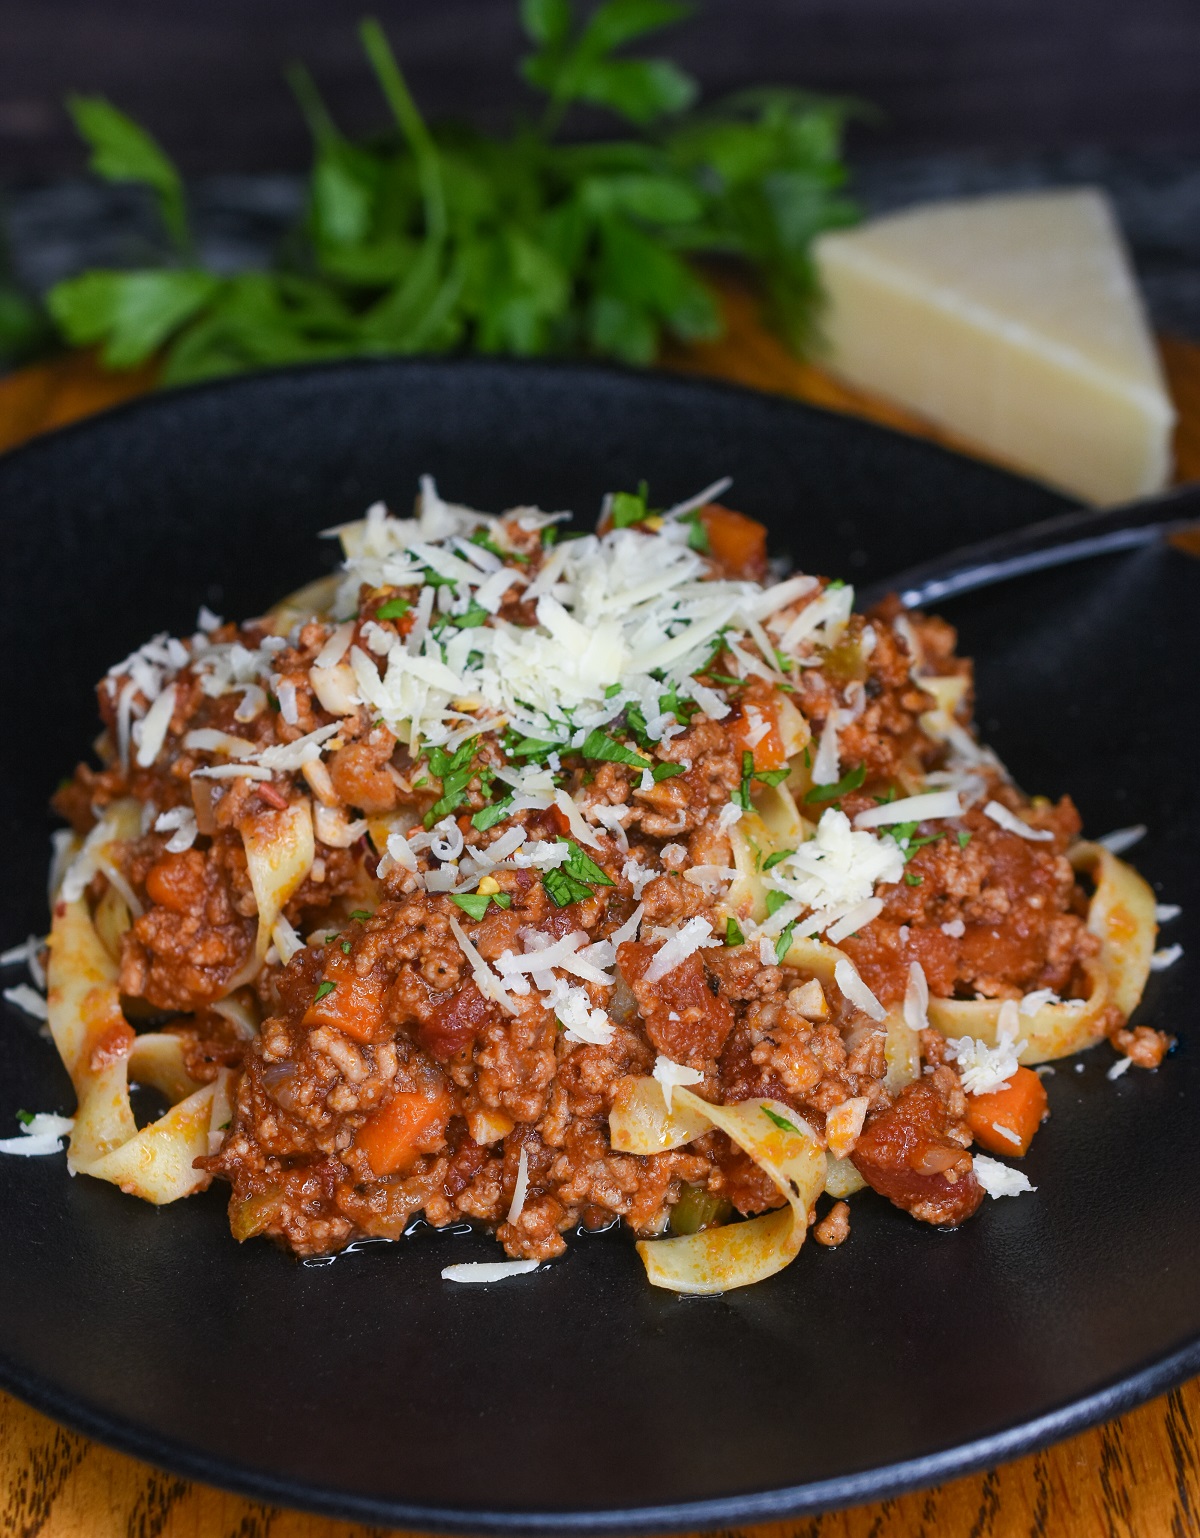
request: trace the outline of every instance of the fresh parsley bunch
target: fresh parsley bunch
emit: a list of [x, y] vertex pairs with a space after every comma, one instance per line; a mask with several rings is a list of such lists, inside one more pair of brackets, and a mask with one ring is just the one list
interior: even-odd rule
[[[521, 19], [533, 49], [520, 63], [523, 78], [546, 99], [541, 117], [499, 140], [458, 125], [431, 129], [420, 115], [382, 30], [373, 19], [361, 23], [360, 38], [395, 126], [370, 143], [350, 141], [334, 124], [309, 75], [297, 66], [289, 74], [315, 143], [305, 222], [271, 271], [218, 275], [197, 263], [180, 173], [151, 136], [102, 98], [74, 98], [69, 105], [99, 175], [152, 189], [170, 250], [162, 266], [136, 271], [90, 271], [57, 285], [47, 302], [62, 337], [76, 345], [98, 345], [109, 368], [131, 368], [162, 349], [164, 382], [177, 383], [273, 365], [348, 356], [448, 352], [590, 355], [647, 365], [666, 334], [683, 341], [714, 337], [722, 327], [717, 302], [691, 259], [712, 254], [743, 259], [758, 275], [774, 325], [799, 349], [810, 338], [816, 289], [809, 244], [818, 232], [857, 217], [842, 193], [841, 133], [851, 104], [784, 89], [748, 92], [707, 110], [694, 111], [697, 84], [668, 59], [628, 57], [626, 46], [683, 18], [689, 8], [675, 0], [604, 0], [582, 17], [571, 0], [520, 0]], [[556, 136], [566, 114], [577, 102], [605, 108], [632, 127], [628, 137], [564, 144]]]

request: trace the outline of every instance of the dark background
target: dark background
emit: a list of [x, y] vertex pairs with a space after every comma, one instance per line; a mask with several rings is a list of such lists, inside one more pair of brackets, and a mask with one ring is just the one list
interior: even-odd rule
[[[714, 94], [771, 79], [866, 96], [884, 111], [882, 126], [858, 130], [856, 152], [899, 154], [968, 150], [1053, 152], [1091, 143], [1116, 151], [1200, 151], [1200, 0], [709, 0], [666, 46]], [[150, 127], [190, 173], [299, 169], [308, 156], [305, 132], [281, 75], [281, 63], [297, 56], [308, 61], [346, 128], [367, 128], [383, 117], [354, 38], [354, 22], [372, 8], [388, 27], [419, 101], [430, 114], [460, 113], [497, 127], [525, 97], [512, 68], [520, 46], [514, 0], [341, 0], [0, 0], [0, 179], [12, 185], [79, 169], [82, 155], [59, 104], [70, 89], [105, 92]]]

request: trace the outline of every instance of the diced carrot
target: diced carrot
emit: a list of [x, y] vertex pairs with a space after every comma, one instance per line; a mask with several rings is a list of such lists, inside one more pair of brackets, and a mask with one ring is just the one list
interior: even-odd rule
[[767, 530], [761, 523], [718, 503], [711, 503], [699, 510], [699, 517], [707, 534], [711, 554], [731, 578], [761, 580], [766, 573]]
[[383, 1016], [383, 989], [380, 980], [372, 973], [364, 977], [357, 975], [348, 958], [336, 952], [326, 961], [324, 978], [316, 990], [317, 995], [304, 1014], [303, 1024], [310, 1027], [331, 1026], [362, 1043], [369, 1043], [392, 1033]]
[[968, 1097], [967, 1123], [977, 1143], [992, 1153], [1012, 1156], [1026, 1153], [1034, 1135], [1047, 1113], [1047, 1095], [1041, 1080], [1030, 1068], [1020, 1067], [1002, 1089], [991, 1093]]
[[415, 1164], [420, 1154], [436, 1152], [445, 1143], [445, 1130], [451, 1109], [451, 1097], [444, 1089], [431, 1096], [418, 1092], [400, 1092], [369, 1117], [356, 1136], [355, 1146], [364, 1153], [374, 1174], [378, 1177], [404, 1172]]
[[[729, 734], [736, 751], [753, 751], [755, 770], [768, 770], [782, 767], [787, 761], [780, 727], [778, 710], [775, 703], [756, 703], [743, 707], [741, 714], [728, 725]], [[752, 746], [749, 739], [756, 734], [764, 719], [769, 729]]]

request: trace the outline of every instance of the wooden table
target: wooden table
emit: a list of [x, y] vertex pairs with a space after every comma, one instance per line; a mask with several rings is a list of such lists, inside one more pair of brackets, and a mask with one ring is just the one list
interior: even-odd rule
[[[723, 1533], [722, 1538], [1016, 1538], [1069, 1538], [1095, 1534], [1115, 1538], [1183, 1538], [1200, 1534], [1200, 1384], [1198, 1380], [1107, 1425], [1015, 1463], [924, 1492], [825, 1516]], [[380, 1531], [268, 1506], [168, 1475], [69, 1431], [0, 1392], [0, 1538], [370, 1538], [381, 1538]], [[671, 367], [723, 377], [951, 441], [908, 413], [848, 391], [818, 370], [798, 363], [757, 323], [749, 296], [734, 290], [725, 295], [730, 329], [723, 342], [669, 353], [664, 361]], [[82, 354], [0, 380], [0, 449], [141, 392], [153, 382], [149, 370], [130, 376], [105, 376]], [[1175, 452], [1179, 479], [1200, 481], [1200, 346], [1165, 340], [1162, 351], [1181, 419]]]

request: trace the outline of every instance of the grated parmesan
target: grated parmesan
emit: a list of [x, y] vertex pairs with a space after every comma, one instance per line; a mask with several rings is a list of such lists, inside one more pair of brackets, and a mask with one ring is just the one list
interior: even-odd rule
[[689, 1087], [703, 1082], [704, 1076], [702, 1072], [678, 1063], [661, 1054], [657, 1058], [652, 1072], [654, 1078], [660, 1083], [667, 1112], [671, 1113], [673, 1109], [673, 1092], [676, 1087]]
[[1037, 1191], [1023, 1172], [980, 1154], [975, 1154], [973, 1160], [974, 1172], [979, 1182], [989, 1197], [997, 1199], [1004, 1196], [1016, 1196], [1024, 1193]]
[[873, 1019], [882, 1021], [886, 1016], [886, 1011], [852, 964], [847, 958], [843, 957], [836, 962], [834, 975], [836, 982], [844, 997], [852, 1004]]
[[497, 1262], [475, 1262], [459, 1263], [443, 1268], [441, 1275], [444, 1280], [462, 1283], [487, 1284], [520, 1275], [530, 1274], [538, 1269], [539, 1261], [530, 1260], [509, 1260]]
[[698, 916], [688, 920], [676, 934], [666, 941], [654, 955], [644, 975], [644, 980], [648, 985], [657, 982], [674, 970], [686, 959], [701, 949], [717, 945], [722, 942], [712, 937], [712, 926], [708, 920]]
[[999, 826], [1009, 832], [1030, 841], [1049, 841], [1053, 839], [1053, 833], [1048, 830], [1034, 829], [1001, 803], [990, 799], [983, 808], [983, 813]]
[[516, 1225], [524, 1208], [528, 1187], [528, 1155], [526, 1146], [523, 1142], [520, 1149], [517, 1174], [512, 1198], [507, 1216], [507, 1222], [511, 1225]]

